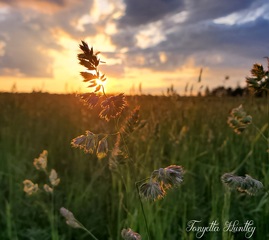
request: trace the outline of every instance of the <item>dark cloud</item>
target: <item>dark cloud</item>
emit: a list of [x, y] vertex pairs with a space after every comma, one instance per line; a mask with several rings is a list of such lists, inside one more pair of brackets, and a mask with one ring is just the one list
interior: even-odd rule
[[[169, 68], [168, 69], [184, 63], [188, 57], [192, 56], [196, 61], [197, 64], [207, 64], [212, 66], [221, 64], [226, 66], [233, 67], [239, 66], [238, 58], [255, 59], [261, 58], [265, 55], [267, 55], [269, 34], [265, 29], [269, 29], [269, 20], [261, 18], [259, 18], [255, 21], [237, 25], [231, 25], [229, 26], [216, 24], [204, 25], [194, 25], [193, 27], [169, 34], [166, 41], [150, 49], [149, 57], [151, 58], [153, 53], [162, 51], [165, 52], [170, 60], [165, 64], [160, 64], [164, 69]], [[213, 61], [215, 55], [223, 59], [220, 61]]]
[[136, 31], [133, 31], [131, 28], [130, 30], [126, 29], [127, 30], [121, 30], [115, 34], [111, 36], [111, 40], [114, 45], [119, 46], [119, 48], [126, 48], [124, 47], [130, 48], [135, 47], [137, 42], [136, 39]]
[[177, 0], [153, 0], [155, 1], [149, 0], [125, 0], [126, 8], [125, 15], [120, 19], [119, 24], [120, 27], [133, 26], [137, 26], [142, 24], [146, 24], [163, 18], [165, 15], [170, 14], [173, 12], [179, 11], [183, 9], [183, 1]]
[[195, 22], [223, 17], [229, 14], [243, 10], [249, 7], [253, 2], [253, 0], [228, 0], [224, 1], [212, 0], [170, 0], [135, 0], [125, 0], [126, 10], [124, 15], [119, 21], [119, 28], [125, 28], [129, 26], [137, 26], [160, 20], [162, 20], [165, 16], [185, 11], [187, 13], [187, 17], [186, 22]]
[[245, 9], [249, 7], [253, 2], [253, 0], [227, 0], [223, 1], [211, 0], [187, 0], [185, 5], [185, 9], [188, 13], [187, 23], [188, 22], [197, 22], [199, 21], [213, 19], [222, 17]]
[[[159, 30], [163, 35], [165, 40], [163, 40], [157, 44], [142, 49], [137, 45], [136, 36], [141, 30], [142, 26], [134, 26], [135, 20], [130, 24], [129, 28], [120, 31], [112, 37], [113, 43], [117, 45], [119, 49], [122, 47], [128, 47], [129, 51], [125, 55], [124, 63], [130, 66], [146, 68], [156, 70], [171, 71], [183, 65], [190, 58], [194, 59], [194, 64], [212, 67], [218, 67], [220, 66], [233, 68], [245, 66], [246, 62], [254, 61], [268, 55], [268, 46], [269, 32], [264, 29], [269, 29], [269, 17], [262, 17], [233, 24], [218, 24], [213, 21], [218, 18], [227, 16], [233, 13], [243, 13], [242, 17], [246, 16], [251, 11], [255, 12], [257, 8], [263, 6], [268, 8], [268, 4], [260, 1], [255, 2], [248, 0], [242, 2], [241, 0], [218, 1], [212, 0], [204, 0], [200, 1], [190, 0], [185, 2], [185, 8], [188, 13], [186, 19], [179, 23], [175, 23], [174, 18], [164, 17], [161, 21]], [[160, 58], [160, 53], [165, 53], [167, 60], [165, 61]], [[150, 11], [148, 11], [148, 19], [153, 22], [154, 16], [151, 17]], [[137, 18], [141, 18], [138, 13]], [[174, 10], [170, 9], [171, 13]], [[136, 16], [132, 15], [133, 19]]]

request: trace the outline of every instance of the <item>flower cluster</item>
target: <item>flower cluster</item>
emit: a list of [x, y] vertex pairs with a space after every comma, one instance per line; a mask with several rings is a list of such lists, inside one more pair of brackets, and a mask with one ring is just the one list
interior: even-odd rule
[[140, 235], [141, 234], [139, 234], [135, 232], [130, 228], [126, 229], [122, 229], [121, 234], [122, 238], [125, 240], [140, 240], [142, 239]]
[[248, 87], [256, 93], [260, 93], [264, 91], [269, 91], [269, 59], [268, 57], [264, 57], [267, 59], [268, 64], [268, 68], [267, 72], [266, 69], [265, 71], [263, 65], [255, 63], [252, 68], [251, 71], [251, 73], [252, 77], [247, 77], [246, 80]]
[[146, 199], [151, 200], [155, 200], [163, 198], [165, 195], [167, 190], [180, 185], [183, 181], [183, 179], [184, 171], [182, 166], [172, 165], [170, 165], [170, 166], [156, 170], [153, 171], [150, 178], [148, 182], [144, 182], [139, 188], [140, 195]]
[[89, 108], [91, 109], [95, 107], [98, 104], [99, 100], [99, 96], [94, 93], [86, 93], [82, 94], [78, 95], [78, 96], [80, 99], [84, 104], [85, 105]]
[[81, 135], [71, 140], [71, 146], [82, 149], [86, 152], [84, 153], [93, 153], [96, 147], [97, 141], [97, 136], [93, 133], [87, 130], [85, 135]]
[[246, 129], [248, 125], [252, 123], [252, 116], [248, 115], [247, 115], [242, 106], [241, 104], [240, 106], [231, 110], [230, 115], [228, 118], [227, 122], [232, 129], [233, 129], [235, 133], [240, 134]]
[[[94, 89], [94, 91], [90, 93], [86, 93], [77, 95], [84, 104], [90, 108], [98, 107], [100, 110], [99, 117], [108, 121], [120, 117], [126, 109], [128, 105], [124, 93], [113, 95], [106, 95], [104, 84], [107, 79], [105, 75], [101, 73], [98, 69], [100, 63], [104, 63], [97, 57], [100, 52], [94, 53], [93, 48], [91, 48], [83, 41], [79, 46], [82, 53], [78, 54], [79, 63], [86, 68], [86, 71], [80, 73], [84, 80], [82, 81], [89, 83], [89, 87]], [[71, 146], [82, 149], [87, 153], [95, 154], [100, 160], [108, 155], [108, 143], [107, 138], [112, 135], [116, 135], [116, 141], [109, 158], [109, 163], [110, 170], [117, 168], [119, 163], [124, 163], [128, 156], [126, 149], [126, 142], [125, 137], [132, 132], [145, 126], [146, 122], [139, 120], [139, 109], [137, 106], [126, 119], [121, 122], [121, 126], [117, 126], [118, 132], [111, 134], [95, 134], [90, 131], [86, 131], [86, 134], [77, 137], [71, 140]], [[122, 145], [124, 145], [125, 152], [123, 149]]]
[[48, 151], [44, 150], [43, 151], [38, 158], [35, 158], [33, 164], [37, 170], [42, 170], [46, 171], [47, 163], [47, 161]]
[[[58, 175], [55, 169], [51, 169], [50, 173], [48, 175], [47, 168], [47, 161], [48, 151], [46, 150], [44, 150], [40, 155], [38, 158], [35, 158], [33, 163], [34, 167], [38, 170], [42, 170], [47, 174], [49, 179], [50, 185], [46, 184], [43, 185], [43, 188], [45, 192], [49, 193], [53, 193], [53, 191], [54, 187], [58, 186], [60, 182], [60, 178], [58, 178]], [[38, 184], [35, 184], [30, 180], [27, 179], [23, 181], [24, 187], [24, 191], [27, 195], [31, 195], [35, 193], [39, 190]]]
[[115, 96], [111, 96], [105, 99], [101, 104], [102, 110], [99, 115], [101, 119], [102, 118], [103, 118], [108, 121], [112, 118], [115, 118], [120, 115], [123, 110], [127, 105], [127, 103], [125, 97], [123, 93], [122, 93]]
[[246, 174], [245, 177], [239, 176], [237, 176], [231, 173], [226, 173], [222, 175], [221, 179], [224, 184], [230, 188], [230, 189], [239, 191], [240, 192], [246, 193], [250, 195], [255, 195], [259, 193], [263, 188], [263, 184], [259, 181]]
[[98, 134], [95, 134], [87, 130], [85, 135], [81, 135], [75, 138], [71, 141], [71, 146], [82, 149], [87, 153], [91, 153], [92, 154], [96, 152], [98, 159], [102, 159], [102, 158], [106, 157], [108, 151], [108, 147], [107, 136], [104, 137], [98, 141]]
[[27, 195], [31, 195], [35, 193], [39, 190], [38, 185], [39, 184], [35, 184], [30, 180], [27, 179], [23, 181], [24, 187], [23, 191], [24, 189], [24, 191]]

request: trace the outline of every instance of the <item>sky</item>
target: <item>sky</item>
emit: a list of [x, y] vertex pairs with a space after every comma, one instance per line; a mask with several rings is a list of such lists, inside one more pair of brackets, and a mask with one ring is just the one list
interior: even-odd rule
[[[79, 73], [84, 70], [78, 63], [77, 56], [81, 40], [87, 42], [96, 52], [101, 51], [100, 57], [105, 63], [100, 66], [100, 70], [107, 75], [107, 81], [105, 87], [107, 93], [124, 92], [128, 94], [138, 94], [140, 85], [143, 94], [162, 94], [172, 85], [179, 94], [184, 93], [186, 85], [192, 86], [193, 92], [202, 91], [207, 86], [211, 89], [218, 86], [245, 87], [245, 77], [250, 76], [250, 69], [255, 62], [268, 66], [265, 56], [269, 56], [269, 1], [265, 0], [112, 0], [0, 0], [0, 91], [16, 91], [21, 92], [44, 91], [55, 93], [90, 92]], [[201, 68], [203, 69], [201, 82], [197, 82]], [[225, 81], [226, 75], [230, 78]]]

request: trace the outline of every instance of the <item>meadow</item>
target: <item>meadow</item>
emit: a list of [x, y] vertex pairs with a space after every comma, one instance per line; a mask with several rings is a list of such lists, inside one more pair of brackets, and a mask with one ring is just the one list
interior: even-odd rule
[[[114, 171], [109, 168], [108, 156], [100, 159], [93, 155], [71, 147], [71, 140], [87, 131], [115, 133], [115, 121], [108, 122], [98, 117], [99, 109], [89, 109], [80, 102], [75, 94], [59, 95], [38, 92], [30, 94], [14, 93], [0, 93], [0, 239], [50, 239], [54, 240], [85, 239], [94, 239], [81, 229], [72, 228], [66, 224], [59, 211], [62, 206], [69, 209], [80, 222], [98, 239], [121, 239], [121, 229], [130, 227], [144, 238], [149, 240], [135, 182], [148, 177], [153, 170], [173, 165], [182, 166], [185, 171], [183, 183], [178, 187], [170, 190], [164, 198], [156, 201], [142, 200], [151, 240], [190, 240], [195, 239], [228, 240], [250, 239], [261, 240], [269, 239], [268, 223], [269, 219], [268, 189], [269, 183], [269, 161], [268, 146], [261, 133], [268, 137], [268, 102], [267, 98], [243, 97], [238, 98], [226, 97], [185, 97], [163, 96], [128, 96], [128, 110], [140, 105], [140, 119], [146, 120], [146, 124], [129, 135], [125, 142], [128, 149], [128, 156]], [[44, 150], [48, 150], [48, 169], [56, 169], [61, 182], [54, 190], [53, 196], [41, 190], [29, 197], [23, 190], [23, 180], [28, 179], [41, 185], [47, 181], [46, 174], [34, 168], [33, 161]], [[263, 183], [265, 190], [254, 196], [227, 189], [221, 181], [221, 175], [232, 172], [240, 176], [247, 174]], [[228, 112], [241, 104], [253, 118], [253, 122], [258, 130], [252, 124], [240, 135], [234, 133], [227, 123]], [[253, 235], [246, 235], [248, 231], [223, 231], [226, 221], [238, 221], [242, 227], [249, 219], [255, 228]], [[202, 237], [195, 231], [187, 231], [190, 220], [202, 221], [196, 225], [207, 227], [214, 222], [218, 224], [219, 230], [206, 231]], [[115, 141], [115, 136], [111, 135], [108, 139], [109, 154]], [[126, 114], [124, 111], [119, 121]]]

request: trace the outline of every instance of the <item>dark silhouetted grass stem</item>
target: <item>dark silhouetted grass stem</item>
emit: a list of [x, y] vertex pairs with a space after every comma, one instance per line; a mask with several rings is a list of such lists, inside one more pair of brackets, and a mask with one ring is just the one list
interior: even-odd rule
[[150, 240], [150, 235], [147, 221], [143, 205], [139, 191], [139, 189], [138, 184], [147, 180], [151, 178], [147, 178], [142, 180], [141, 180], [135, 183], [136, 188], [138, 193], [140, 203], [142, 212], [146, 227], [147, 234], [148, 236], [148, 240]]

